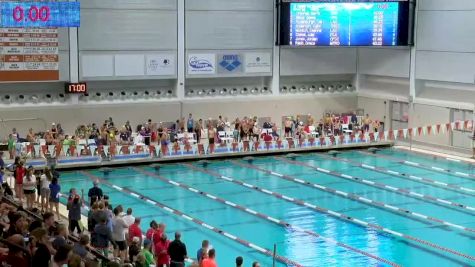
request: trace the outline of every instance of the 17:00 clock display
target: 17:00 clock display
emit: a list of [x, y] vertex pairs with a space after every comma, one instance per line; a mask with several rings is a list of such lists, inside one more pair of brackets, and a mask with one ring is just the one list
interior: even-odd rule
[[36, 27], [80, 27], [80, 2], [0, 2], [0, 27], [8, 28], [11, 27], [17, 28]]

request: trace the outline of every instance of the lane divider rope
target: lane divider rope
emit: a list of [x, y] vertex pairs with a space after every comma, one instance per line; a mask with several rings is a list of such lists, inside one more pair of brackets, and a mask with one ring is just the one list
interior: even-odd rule
[[[271, 221], [284, 226], [313, 236], [321, 239], [328, 243], [334, 244], [341, 247], [345, 248], [350, 251], [369, 257], [392, 266], [399, 266], [398, 264], [359, 249], [338, 241], [331, 238], [325, 237], [315, 232], [303, 229], [292, 225], [286, 222], [255, 211], [250, 212], [246, 211], [257, 216]], [[333, 211], [318, 207], [309, 203], [299, 200], [271, 191], [262, 189], [254, 185], [252, 185], [251, 189], [276, 197], [301, 206], [310, 207], [318, 212], [329, 214], [344, 220], [351, 221], [352, 218], [343, 214], [335, 213], [331, 214]], [[185, 166], [193, 170], [199, 171], [216, 177], [222, 179], [222, 175], [198, 168], [190, 164], [182, 164]], [[247, 187], [244, 182], [228, 177], [224, 180], [234, 183], [238, 185]], [[235, 204], [232, 206], [245, 211], [249, 209], [236, 204]], [[226, 200], [219, 198], [215, 199], [222, 203], [228, 202]], [[142, 172], [148, 175], [158, 176], [155, 174]], [[189, 186], [182, 184], [181, 187], [185, 188]], [[363, 226], [368, 227], [367, 222]], [[203, 191], [202, 194], [206, 194]]]
[[[336, 177], [342, 178], [359, 183], [371, 186], [377, 188], [397, 193], [403, 195], [444, 206], [450, 208], [457, 208], [457, 210], [470, 213], [471, 215], [475, 211], [475, 207], [468, 206], [463, 204], [434, 197], [426, 194], [422, 194], [402, 188], [387, 185], [382, 183], [370, 181], [363, 178], [340, 173], [335, 171], [331, 171], [322, 169], [312, 165], [300, 162], [294, 161], [288, 161], [292, 164], [306, 167], [311, 168], [320, 172], [323, 173], [329, 174]], [[345, 162], [338, 158], [330, 158], [335, 161], [340, 161]]]
[[422, 155], [427, 157], [431, 157], [461, 163], [467, 164], [473, 166], [475, 166], [475, 162], [466, 159], [462, 157], [454, 158], [455, 156], [437, 152], [431, 152], [422, 150], [415, 148], [410, 149], [403, 146], [396, 146], [398, 147], [393, 147], [397, 150], [405, 150], [410, 152], [411, 153]]
[[[327, 214], [332, 216], [358, 225], [394, 236], [398, 238], [403, 238], [414, 241], [417, 243], [434, 248], [459, 256], [475, 261], [475, 257], [470, 255], [465, 254], [446, 247], [441, 246], [406, 234], [389, 229], [373, 223], [369, 223], [353, 217], [311, 204], [299, 199], [295, 199], [276, 192], [272, 192], [272, 196], [279, 198], [298, 205], [303, 206], [309, 207], [309, 205], [312, 205], [311, 209], [321, 213]], [[270, 174], [283, 178], [285, 175], [278, 173], [259, 168], [255, 166], [242, 164], [241, 167], [252, 168]], [[190, 164], [183, 164], [191, 169], [206, 173], [219, 178], [221, 177], [221, 175], [204, 169], [198, 168]], [[228, 177], [226, 178], [232, 179], [234, 183], [242, 186], [245, 182]], [[253, 186], [253, 189], [257, 191], [263, 192], [262, 189], [256, 186]]]
[[[111, 183], [97, 176], [91, 174], [85, 171], [81, 171], [82, 174], [88, 177], [93, 181], [97, 180], [119, 191], [133, 196], [147, 202], [150, 201], [155, 203], [153, 205], [162, 209], [177, 216], [179, 216], [185, 219], [210, 230], [216, 233], [241, 244], [249, 248], [251, 248], [259, 252], [268, 256], [273, 256], [273, 251], [261, 247], [254, 244], [250, 242], [239, 238], [216, 227], [210, 225], [202, 221], [173, 208], [159, 202], [151, 199], [132, 190], [116, 186], [116, 187]], [[302, 267], [304, 266], [285, 257], [276, 254], [275, 258], [280, 262], [289, 265], [287, 266]]]
[[[321, 191], [327, 192], [335, 195], [357, 201], [367, 205], [373, 206], [380, 209], [383, 209], [396, 214], [406, 216], [411, 216], [415, 218], [425, 220], [431, 223], [443, 224], [444, 225], [461, 231], [465, 231], [469, 233], [474, 234], [475, 233], [475, 229], [474, 229], [460, 225], [429, 216], [391, 205], [381, 202], [366, 198], [362, 196], [352, 193], [345, 192], [321, 185], [322, 184], [313, 183], [287, 175], [278, 176], [278, 177], [293, 182], [304, 185], [311, 188], [317, 189]], [[237, 162], [233, 161], [232, 163], [247, 168], [253, 168], [260, 171], [264, 172], [268, 172], [268, 170], [260, 168], [256, 166], [244, 164]], [[268, 193], [268, 195], [270, 191], [261, 188], [264, 193]], [[281, 160], [285, 161], [287, 159], [277, 158]]]
[[[472, 195], [475, 195], [475, 189], [460, 186], [446, 183], [440, 181], [434, 180], [427, 178], [391, 170], [382, 167], [378, 167], [371, 165], [365, 164], [361, 164], [357, 162], [347, 159], [343, 158], [339, 158], [340, 160], [345, 162], [353, 166], [362, 168], [367, 169], [381, 173], [389, 174], [403, 179], [411, 180], [416, 182], [430, 185], [449, 190]], [[329, 159], [333, 159], [333, 157], [326, 155], [318, 155], [319, 157], [323, 157]]]
[[357, 151], [359, 153], [369, 156], [373, 157], [382, 158], [398, 163], [423, 169], [452, 175], [463, 178], [468, 179], [473, 181], [475, 179], [475, 175], [464, 172], [457, 171], [453, 171], [449, 169], [444, 169], [439, 167], [426, 165], [418, 162], [409, 161], [405, 160], [401, 160], [397, 158], [386, 155], [367, 153], [369, 152]]

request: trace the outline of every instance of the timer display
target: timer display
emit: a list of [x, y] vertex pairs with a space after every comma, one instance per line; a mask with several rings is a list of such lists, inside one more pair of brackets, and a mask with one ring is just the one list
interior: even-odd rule
[[7, 28], [20, 28], [51, 27], [80, 27], [80, 2], [0, 2], [0, 27]]
[[65, 88], [65, 92], [68, 94], [83, 94], [87, 93], [87, 84], [85, 83], [66, 83]]

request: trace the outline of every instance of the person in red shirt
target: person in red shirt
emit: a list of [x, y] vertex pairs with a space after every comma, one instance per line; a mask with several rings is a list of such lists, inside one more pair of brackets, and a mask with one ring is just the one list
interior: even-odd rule
[[137, 244], [141, 245], [143, 240], [142, 239], [142, 231], [140, 227], [140, 225], [141, 219], [137, 217], [134, 222], [129, 228], [129, 241], [131, 244], [134, 237], [138, 237], [139, 239], [139, 243]]
[[218, 267], [218, 265], [216, 263], [215, 258], [216, 254], [215, 249], [210, 249], [208, 252], [208, 258], [204, 258], [202, 262], [202, 267]]
[[170, 242], [167, 238], [166, 234], [162, 232], [160, 240], [154, 244], [154, 248], [157, 266], [161, 267], [170, 265], [170, 257], [168, 254], [168, 249]]
[[23, 178], [25, 177], [26, 173], [26, 169], [24, 166], [24, 162], [22, 161], [20, 161], [18, 165], [16, 167], [14, 171], [15, 183], [15, 192], [17, 197], [17, 199], [18, 197], [21, 202], [23, 198]]
[[152, 240], [153, 237], [158, 228], [158, 225], [156, 221], [154, 220], [153, 219], [150, 223], [150, 227], [147, 231], [145, 237], [146, 235], [146, 239]]

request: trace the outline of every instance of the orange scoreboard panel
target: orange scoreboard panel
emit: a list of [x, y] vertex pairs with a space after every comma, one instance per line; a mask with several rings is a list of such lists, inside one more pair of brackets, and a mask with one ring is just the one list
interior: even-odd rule
[[50, 81], [59, 80], [59, 63], [58, 28], [0, 28], [0, 82], [31, 81]]

